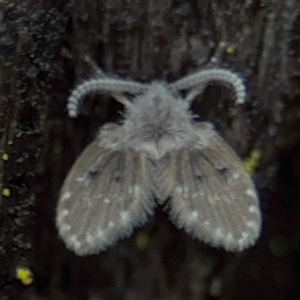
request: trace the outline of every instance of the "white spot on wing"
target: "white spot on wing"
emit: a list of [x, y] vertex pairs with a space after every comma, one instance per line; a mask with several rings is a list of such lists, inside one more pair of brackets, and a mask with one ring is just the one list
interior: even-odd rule
[[254, 213], [258, 213], [259, 212], [258, 208], [254, 205], [251, 205], [249, 208], [249, 212]]
[[183, 190], [181, 186], [177, 186], [175, 190], [176, 193], [178, 194], [182, 194]]
[[233, 172], [232, 178], [235, 180], [240, 178], [240, 174], [236, 172], [234, 174]]
[[68, 191], [66, 192], [62, 195], [62, 200], [66, 200], [70, 198], [71, 197], [71, 193]]
[[107, 204], [111, 202], [110, 201], [108, 198], [106, 198], [102, 201]]
[[100, 228], [101, 229], [98, 229], [95, 235], [95, 239], [97, 239], [98, 240], [98, 244], [100, 240], [101, 243], [103, 247], [104, 246], [107, 244], [107, 237], [105, 233], [105, 231]]
[[63, 210], [58, 212], [57, 218], [57, 222], [60, 223], [65, 219], [65, 217], [69, 215], [69, 210], [65, 209]]
[[140, 192], [140, 188], [139, 185], [134, 185], [134, 192], [137, 196]]
[[99, 228], [97, 232], [97, 236], [99, 239], [103, 239], [105, 237], [104, 232], [104, 231], [100, 229]]
[[122, 211], [120, 214], [121, 219], [125, 222], [127, 223], [131, 221], [131, 218], [128, 211]]
[[250, 196], [251, 197], [256, 198], [257, 197], [256, 192], [252, 189], [248, 188], [246, 191], [246, 195]]
[[70, 238], [71, 243], [72, 242], [76, 242], [77, 240], [77, 236], [76, 235], [72, 235]]
[[85, 180], [85, 176], [83, 177], [79, 177], [77, 178], [77, 182], [83, 182]]
[[184, 186], [184, 196], [187, 197], [188, 196], [189, 190], [188, 186]]
[[230, 243], [228, 244], [232, 243], [233, 239], [234, 239], [232, 234], [230, 233], [228, 233], [226, 237], [227, 241], [227, 243]]
[[240, 245], [244, 245], [246, 240], [248, 239], [249, 235], [250, 234], [246, 232], [242, 232], [242, 238], [239, 239], [238, 242]]
[[247, 227], [251, 228], [252, 229], [257, 230], [258, 228], [258, 224], [254, 221], [250, 221], [246, 223]]
[[94, 242], [94, 237], [91, 235], [87, 235], [86, 238], [86, 242], [89, 244], [93, 244]]
[[193, 223], [198, 219], [199, 213], [196, 211], [191, 212], [190, 214], [188, 214], [187, 218], [187, 222], [188, 224]]
[[72, 235], [70, 238], [71, 245], [76, 249], [79, 249], [81, 247], [81, 243], [77, 240], [77, 236], [76, 235]]
[[87, 235], [85, 238], [85, 240], [88, 244], [92, 244], [94, 239], [93, 238], [91, 235]]
[[62, 211], [62, 215], [64, 216], [68, 216], [69, 214], [69, 210], [65, 209]]
[[209, 195], [207, 198], [207, 200], [211, 205], [215, 204], [216, 197], [215, 199], [214, 195], [213, 197]]
[[110, 228], [113, 228], [115, 226], [114, 222], [110, 221], [108, 224], [109, 229]]
[[223, 230], [221, 228], [217, 228], [214, 233], [215, 239], [219, 240], [223, 235]]
[[71, 230], [71, 225], [67, 224], [63, 224], [62, 226], [61, 224], [61, 232], [67, 232]]

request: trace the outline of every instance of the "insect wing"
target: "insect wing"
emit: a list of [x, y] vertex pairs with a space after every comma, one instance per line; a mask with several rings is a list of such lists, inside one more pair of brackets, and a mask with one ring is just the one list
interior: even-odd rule
[[[211, 141], [209, 147], [202, 149], [196, 145], [194, 149], [192, 148], [179, 150], [177, 154], [169, 157], [175, 160], [176, 164], [175, 177], [175, 185], [170, 204], [170, 219], [178, 228], [183, 228], [194, 237], [216, 247], [221, 247], [228, 251], [240, 251], [254, 244], [259, 235], [261, 226], [261, 218], [258, 199], [254, 186], [241, 161], [230, 147], [216, 132], [212, 131], [209, 135], [211, 136]], [[195, 125], [200, 137], [207, 133], [207, 128], [201, 125]]]
[[148, 161], [145, 155], [126, 150], [113, 151], [99, 146], [99, 139], [88, 146], [74, 164], [62, 187], [57, 208], [56, 224], [60, 235], [69, 249], [73, 250], [78, 255], [90, 255], [105, 249], [118, 240], [131, 234], [134, 227], [145, 223], [148, 215], [153, 213], [155, 202], [151, 193]]

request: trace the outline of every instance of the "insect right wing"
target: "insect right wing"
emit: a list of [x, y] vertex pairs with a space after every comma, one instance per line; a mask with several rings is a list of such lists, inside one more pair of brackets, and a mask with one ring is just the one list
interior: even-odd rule
[[222, 247], [229, 251], [240, 251], [252, 245], [258, 238], [261, 226], [261, 217], [258, 200], [254, 186], [249, 176], [246, 172], [240, 160], [227, 143], [206, 123], [200, 123], [194, 126], [201, 139], [207, 135], [209, 143], [207, 147], [200, 147], [196, 145], [169, 153], [168, 164], [173, 167], [169, 170], [174, 174], [174, 186], [170, 201], [170, 219], [178, 228], [182, 228], [196, 238], [216, 247]]

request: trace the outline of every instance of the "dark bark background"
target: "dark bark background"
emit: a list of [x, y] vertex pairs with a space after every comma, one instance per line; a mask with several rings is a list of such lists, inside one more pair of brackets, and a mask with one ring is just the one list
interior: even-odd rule
[[[24, 0], [2, 0], [0, 6], [0, 181], [1, 189], [0, 238], [0, 299], [219, 299], [300, 299], [300, 293], [300, 90], [300, 2], [296, 0], [230, 0], [226, 1], [210, 0], [74, 0], [70, 1]], [[118, 110], [123, 109], [108, 97], [87, 97], [81, 115], [73, 121], [67, 115], [65, 106], [69, 91], [78, 80], [89, 76], [90, 70], [82, 58], [88, 54], [107, 73], [130, 79], [145, 81], [160, 79], [171, 81], [208, 66], [217, 66], [231, 69], [244, 76], [248, 89], [247, 103], [242, 107], [236, 108], [229, 92], [220, 86], [209, 86], [193, 108], [203, 120], [210, 120], [244, 160], [255, 148], [261, 151], [262, 156], [253, 176], [260, 198], [264, 219], [264, 227], [257, 245], [242, 253], [232, 254], [212, 248], [192, 239], [169, 223], [166, 216], [160, 208], [147, 225], [136, 230], [134, 234], [101, 254], [84, 258], [77, 257], [67, 250], [58, 236], [54, 224], [55, 210], [59, 188], [74, 160], [95, 135], [100, 125], [115, 118]], [[16, 270], [30, 270], [35, 278], [29, 286], [16, 278]]]

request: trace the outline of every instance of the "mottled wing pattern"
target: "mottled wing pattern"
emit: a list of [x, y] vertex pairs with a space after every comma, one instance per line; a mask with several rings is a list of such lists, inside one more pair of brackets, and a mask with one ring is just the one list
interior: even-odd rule
[[169, 159], [171, 165], [176, 166], [175, 175], [174, 187], [170, 202], [170, 219], [178, 228], [183, 228], [194, 237], [216, 247], [221, 247], [228, 251], [240, 251], [254, 244], [259, 235], [261, 226], [261, 218], [258, 199], [254, 186], [249, 176], [244, 169], [241, 161], [227, 143], [215, 132], [207, 133], [207, 127], [201, 123], [195, 126], [200, 138], [204, 134], [211, 136], [209, 147], [202, 149], [196, 145], [187, 149], [179, 150], [176, 154], [170, 153]]
[[99, 146], [99, 140], [94, 140], [84, 151], [74, 164], [62, 187], [58, 204], [56, 222], [59, 233], [69, 249], [73, 250], [78, 255], [89, 255], [104, 250], [118, 240], [131, 234], [134, 227], [143, 224], [147, 219], [147, 215], [152, 214], [155, 203], [151, 190], [151, 179], [149, 175], [149, 162], [144, 154], [126, 150], [113, 151]]

